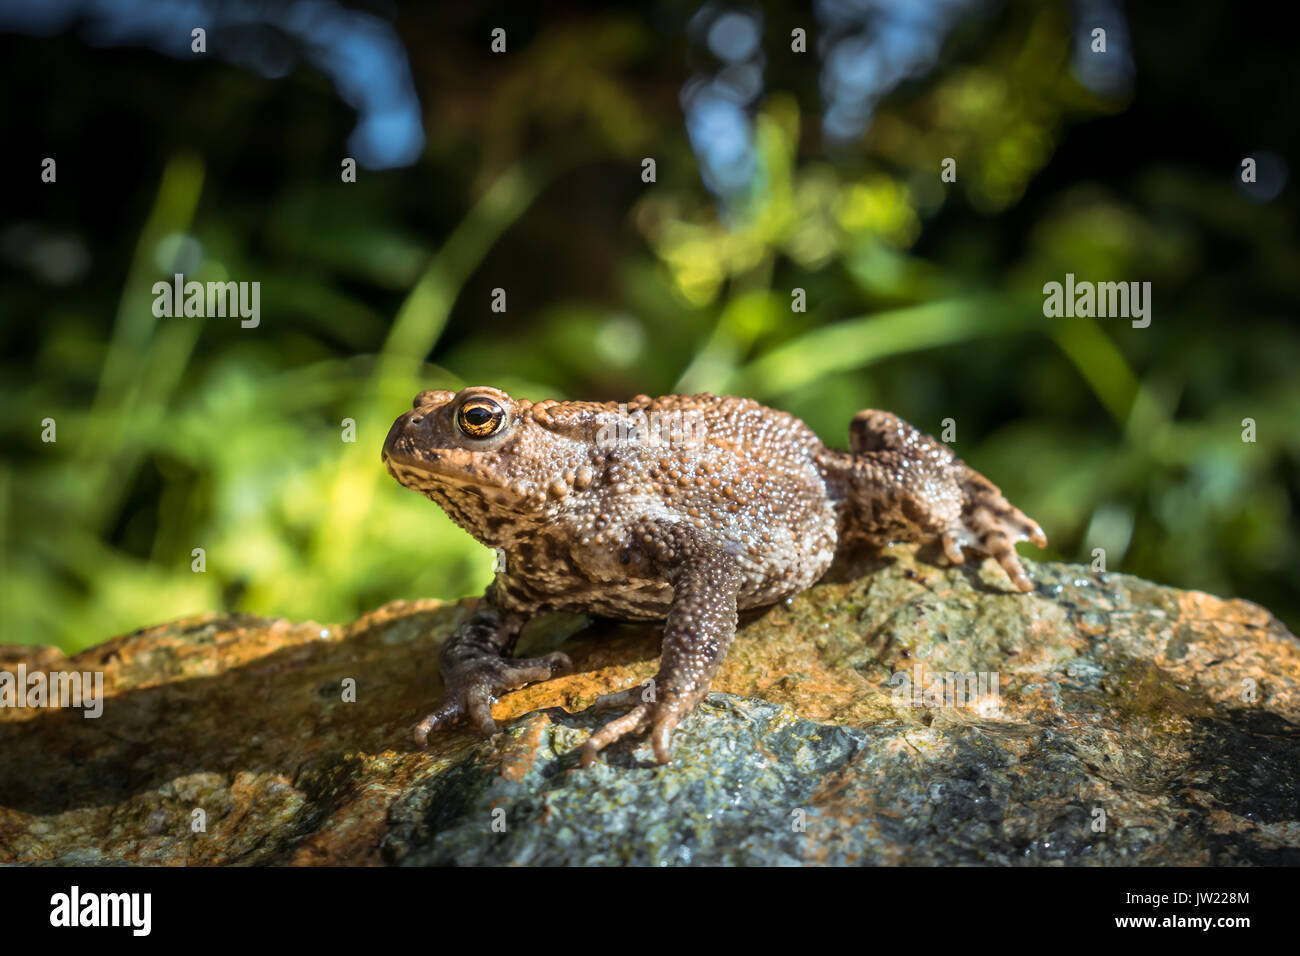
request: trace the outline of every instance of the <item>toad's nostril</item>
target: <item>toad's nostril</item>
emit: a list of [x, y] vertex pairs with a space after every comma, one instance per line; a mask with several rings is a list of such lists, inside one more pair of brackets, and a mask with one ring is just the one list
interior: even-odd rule
[[419, 424], [423, 420], [423, 416], [413, 414], [409, 419], [409, 423], [413, 425]]

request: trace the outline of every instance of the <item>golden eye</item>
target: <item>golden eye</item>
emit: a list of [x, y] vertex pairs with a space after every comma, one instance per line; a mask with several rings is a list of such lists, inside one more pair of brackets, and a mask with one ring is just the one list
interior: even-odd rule
[[456, 423], [461, 432], [468, 437], [481, 439], [492, 436], [502, 428], [505, 422], [505, 413], [501, 406], [493, 400], [485, 398], [474, 398], [465, 402], [456, 413]]

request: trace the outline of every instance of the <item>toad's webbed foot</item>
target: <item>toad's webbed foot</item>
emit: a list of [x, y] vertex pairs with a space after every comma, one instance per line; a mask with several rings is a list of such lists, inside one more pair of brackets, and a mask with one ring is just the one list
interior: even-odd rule
[[497, 729], [491, 714], [491, 705], [494, 695], [552, 677], [571, 668], [571, 662], [565, 654], [557, 652], [534, 658], [514, 659], [507, 657], [522, 623], [520, 618], [504, 613], [490, 603], [484, 603], [466, 623], [460, 626], [444, 648], [440, 660], [445, 692], [443, 703], [414, 727], [414, 739], [418, 745], [425, 746], [430, 732], [452, 727], [465, 722], [484, 735], [494, 734]]
[[522, 659], [483, 659], [464, 669], [445, 674], [446, 689], [444, 701], [414, 728], [414, 738], [420, 746], [426, 745], [429, 732], [452, 727], [466, 721], [479, 733], [488, 736], [497, 733], [497, 727], [491, 715], [491, 704], [495, 695], [556, 676], [571, 669], [571, 662], [564, 653], [555, 652], [541, 657]]
[[941, 545], [946, 556], [955, 564], [964, 563], [966, 550], [993, 557], [1005, 571], [1015, 586], [1023, 592], [1031, 591], [1033, 586], [1014, 548], [1017, 542], [1027, 540], [1039, 547], [1047, 547], [1047, 538], [1039, 525], [1007, 501], [997, 487], [977, 473], [967, 469], [968, 474], [963, 484], [963, 504], [959, 522], [946, 528], [940, 536]]
[[[595, 762], [597, 754], [606, 747], [628, 734], [639, 735], [649, 728], [655, 712], [655, 704], [643, 702], [635, 705], [627, 714], [606, 723], [588, 739], [582, 750], [581, 765], [586, 768]], [[598, 704], [596, 709], [607, 709]], [[665, 763], [668, 759], [660, 759], [660, 763]], [[669, 738], [673, 728], [668, 728]], [[673, 721], [674, 728], [677, 721]]]
[[627, 690], [598, 697], [592, 708], [599, 712], [631, 707], [628, 713], [603, 725], [584, 745], [581, 761], [583, 767], [592, 765], [600, 751], [625, 736], [640, 734], [650, 730], [652, 743], [657, 761], [662, 764], [671, 761], [671, 739], [676, 728], [685, 715], [690, 712], [707, 691], [707, 686], [689, 702], [679, 697], [672, 701], [659, 702], [645, 699], [648, 691], [644, 684]]
[[848, 535], [878, 546], [893, 541], [939, 542], [946, 556], [956, 564], [964, 563], [967, 551], [995, 558], [1021, 592], [1033, 587], [1013, 547], [1024, 539], [1044, 548], [1048, 540], [1039, 525], [1009, 503], [993, 484], [954, 455], [950, 449], [887, 411], [870, 410], [859, 413], [850, 426], [851, 453], [846, 470], [852, 503]]

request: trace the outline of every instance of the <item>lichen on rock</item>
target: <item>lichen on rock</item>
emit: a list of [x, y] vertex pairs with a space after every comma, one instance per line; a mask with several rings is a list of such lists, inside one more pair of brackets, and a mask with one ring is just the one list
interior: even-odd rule
[[1065, 564], [1033, 564], [1034, 591], [1025, 596], [1008, 590], [995, 567], [937, 568], [896, 547], [879, 557], [850, 556], [794, 601], [746, 617], [709, 698], [678, 730], [673, 764], [660, 767], [641, 740], [612, 747], [590, 770], [578, 768], [578, 749], [601, 718], [586, 710], [597, 695], [653, 677], [658, 653], [656, 627], [556, 616], [535, 621], [521, 638], [520, 655], [562, 647], [575, 662], [574, 673], [503, 696], [493, 711], [504, 731], [488, 741], [461, 730], [438, 735], [421, 751], [410, 740], [409, 728], [440, 694], [436, 651], [474, 603], [396, 602], [341, 628], [233, 615], [192, 619], [134, 632], [67, 658], [48, 648], [0, 647], [0, 669], [103, 672], [105, 708], [97, 720], [70, 709], [0, 709], [0, 862], [39, 864], [1117, 864], [1300, 863], [1300, 642], [1259, 606]]

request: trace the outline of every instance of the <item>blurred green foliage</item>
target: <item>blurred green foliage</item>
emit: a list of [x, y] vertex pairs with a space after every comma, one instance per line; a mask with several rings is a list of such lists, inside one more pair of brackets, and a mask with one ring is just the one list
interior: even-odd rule
[[[6, 456], [0, 470], [4, 640], [80, 648], [133, 628], [218, 608], [339, 622], [396, 597], [460, 597], [489, 581], [493, 557], [427, 501], [392, 482], [378, 459], [386, 429], [419, 389], [493, 383], [522, 398], [606, 398], [700, 389], [745, 394], [800, 415], [829, 443], [842, 445], [854, 411], [885, 406], [935, 435], [954, 418], [957, 450], [1045, 527], [1052, 557], [1085, 561], [1101, 546], [1111, 569], [1264, 602], [1295, 627], [1300, 621], [1296, 537], [1300, 349], [1293, 328], [1300, 286], [1294, 198], [1252, 204], [1233, 183], [1237, 143], [1212, 172], [1190, 143], [1181, 160], [1153, 103], [1095, 97], [1070, 74], [1070, 12], [1063, 4], [1014, 3], [950, 37], [939, 69], [888, 99], [853, 156], [828, 159], [817, 140], [815, 60], [793, 61], [774, 27], [767, 89], [755, 125], [759, 184], [723, 217], [701, 183], [676, 100], [687, 42], [633, 11], [519, 24], [508, 59], [486, 54], [486, 18], [447, 25], [413, 11], [401, 23], [421, 89], [430, 144], [417, 166], [340, 183], [336, 164], [349, 119], [311, 74], [271, 84], [223, 66], [179, 66], [144, 53], [86, 52], [73, 37], [27, 42], [14, 55], [62, 63], [72, 81], [41, 93], [46, 126], [70, 136], [98, 108], [135, 130], [112, 176], [95, 177], [95, 161], [63, 162], [61, 198], [47, 219], [88, 243], [94, 264], [82, 281], [52, 289], [21, 273], [3, 277], [7, 345], [0, 388]], [[245, 330], [233, 319], [154, 318], [151, 289], [190, 247], [178, 236], [196, 239], [203, 255], [186, 277], [262, 282], [261, 327]], [[1138, 331], [1119, 319], [1044, 319], [1041, 287], [1070, 273], [1098, 280], [1150, 280], [1155, 294], [1152, 326]], [[1138, 70], [1169, 86], [1179, 65], [1139, 44]], [[1222, 124], [1262, 122], [1268, 103], [1229, 117]], [[958, 183], [939, 182], [942, 158], [958, 158]], [[658, 183], [640, 182], [641, 157], [657, 158]], [[105, 189], [92, 225], [76, 204]], [[488, 309], [494, 287], [508, 290], [507, 314]], [[791, 312], [791, 289], [807, 290], [808, 312]], [[44, 418], [57, 421], [57, 443], [39, 441]], [[191, 549], [206, 549], [206, 573], [191, 571]], [[209, 127], [182, 120], [197, 110], [221, 121]], [[1242, 442], [1244, 418], [1256, 420], [1258, 441]], [[1113, 149], [1130, 150], [1121, 166], [1099, 161]], [[356, 420], [356, 443], [341, 441], [345, 418]]]

